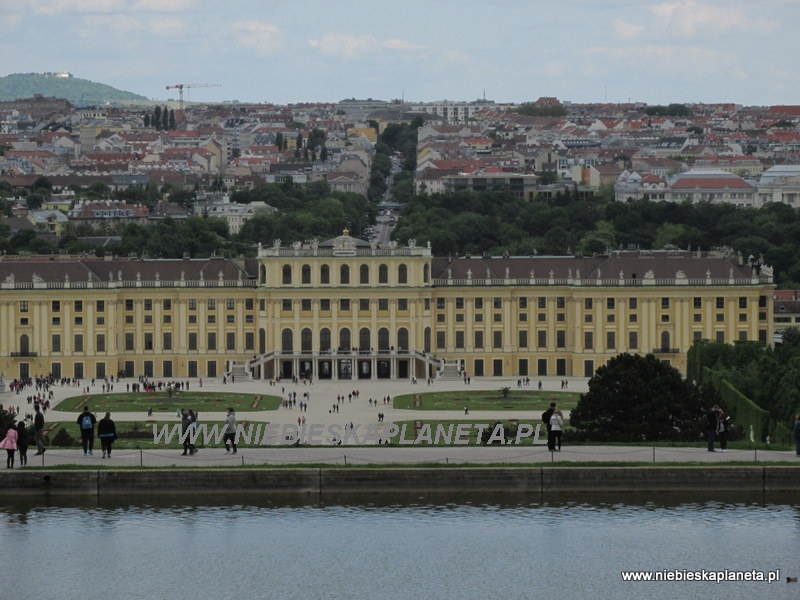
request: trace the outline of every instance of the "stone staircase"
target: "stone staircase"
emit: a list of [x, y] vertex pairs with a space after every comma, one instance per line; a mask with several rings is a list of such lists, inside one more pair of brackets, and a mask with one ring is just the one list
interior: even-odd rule
[[461, 379], [458, 362], [443, 362], [442, 367], [437, 376], [437, 380], [457, 380]]

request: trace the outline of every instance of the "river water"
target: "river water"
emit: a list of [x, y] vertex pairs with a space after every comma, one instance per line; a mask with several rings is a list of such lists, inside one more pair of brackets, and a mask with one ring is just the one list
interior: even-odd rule
[[[722, 497], [661, 496], [654, 498], [631, 496], [559, 497], [545, 501], [513, 496], [405, 496], [327, 499], [323, 502], [296, 502], [250, 497], [163, 497], [127, 503], [108, 501], [56, 501], [52, 504], [0, 497], [0, 542], [2, 549], [0, 598], [83, 600], [88, 598], [159, 599], [397, 599], [402, 598], [449, 599], [610, 598], [617, 599], [800, 598], [800, 583], [786, 583], [786, 577], [800, 576], [800, 502], [796, 498]], [[778, 582], [712, 581], [624, 582], [621, 571], [677, 572], [673, 577], [702, 575], [702, 571], [780, 572]]]

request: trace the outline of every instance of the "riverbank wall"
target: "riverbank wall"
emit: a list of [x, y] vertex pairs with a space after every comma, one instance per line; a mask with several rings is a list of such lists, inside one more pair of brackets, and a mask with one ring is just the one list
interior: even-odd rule
[[768, 466], [568, 467], [508, 467], [498, 468], [450, 467], [428, 468], [339, 468], [335, 467], [293, 468], [179, 469], [23, 470], [0, 473], [0, 495], [87, 495], [106, 496], [163, 493], [213, 494], [246, 493], [307, 495], [367, 494], [422, 492], [481, 492], [516, 493], [543, 495], [565, 493], [669, 492], [800, 492], [800, 467]]

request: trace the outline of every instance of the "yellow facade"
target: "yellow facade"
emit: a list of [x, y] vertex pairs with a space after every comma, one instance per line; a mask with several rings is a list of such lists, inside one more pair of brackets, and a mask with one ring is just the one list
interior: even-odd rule
[[381, 248], [345, 234], [330, 241], [260, 247], [256, 259], [144, 260], [65, 257], [5, 257], [0, 258], [0, 369], [7, 378], [47, 375], [83, 379], [122, 375], [171, 379], [246, 374], [256, 378], [301, 377], [340, 379], [421, 378], [441, 376], [589, 376], [619, 352], [652, 353], [685, 372], [687, 351], [695, 339], [771, 341], [773, 336], [772, 273], [765, 266], [758, 272], [735, 256], [709, 253], [621, 253], [600, 257], [433, 257], [430, 247], [390, 245]]

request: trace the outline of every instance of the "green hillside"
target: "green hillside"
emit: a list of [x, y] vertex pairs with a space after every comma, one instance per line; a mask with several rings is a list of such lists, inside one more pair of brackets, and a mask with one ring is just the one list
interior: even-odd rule
[[108, 104], [120, 104], [132, 101], [149, 100], [144, 96], [126, 91], [119, 90], [107, 85], [75, 77], [57, 77], [51, 74], [18, 73], [0, 77], [0, 101], [7, 101], [31, 98], [36, 94], [40, 94], [45, 97], [53, 97], [66, 99], [76, 107], [81, 107]]

